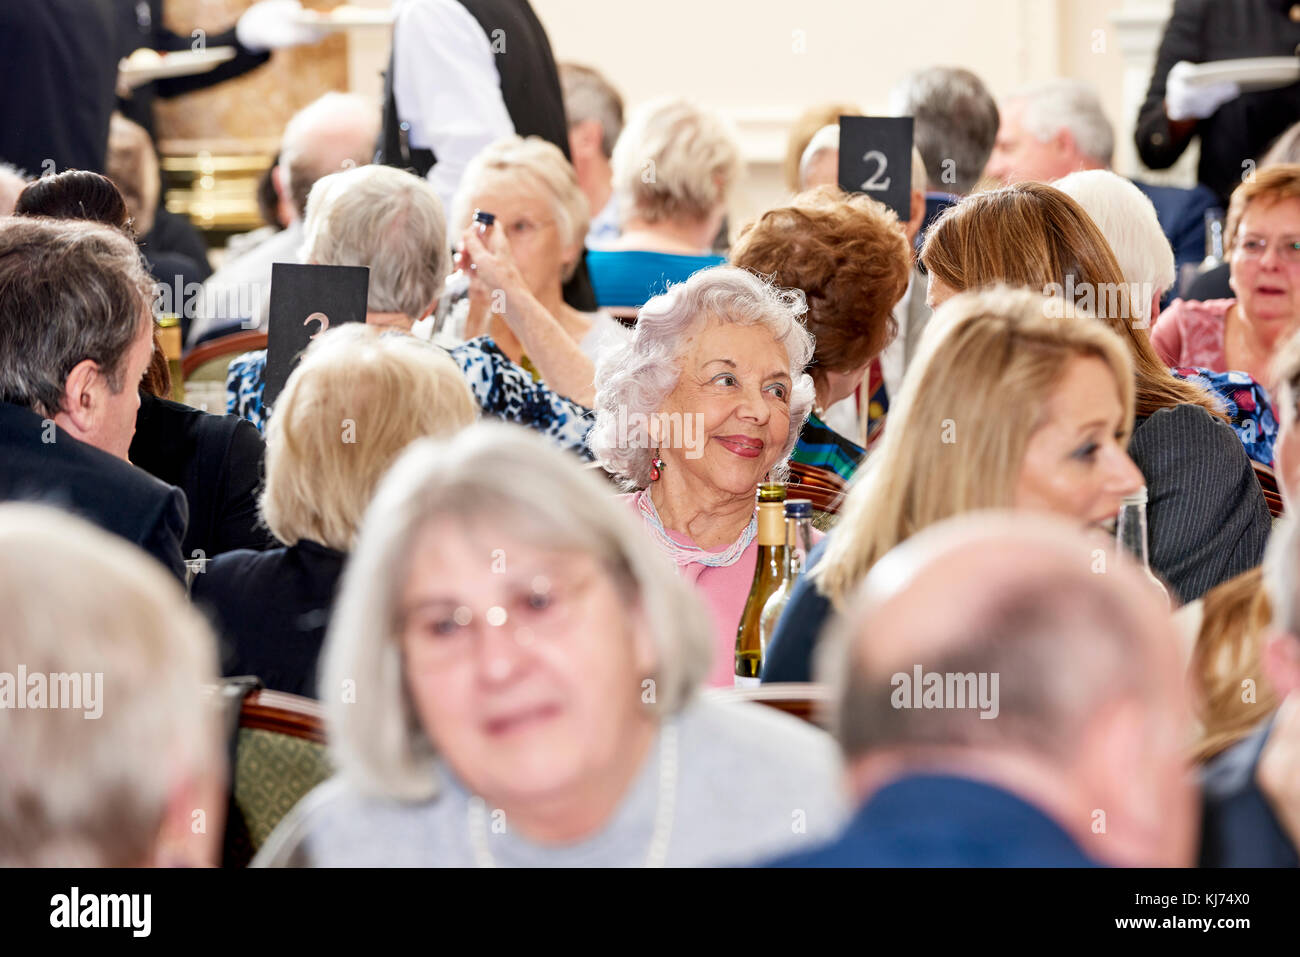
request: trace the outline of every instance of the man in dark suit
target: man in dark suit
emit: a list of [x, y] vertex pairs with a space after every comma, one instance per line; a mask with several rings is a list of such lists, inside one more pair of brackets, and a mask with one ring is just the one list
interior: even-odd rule
[[0, 439], [0, 500], [38, 500], [68, 509], [145, 549], [183, 580], [185, 571], [181, 550], [188, 510], [182, 492], [133, 467], [127, 460], [139, 404], [139, 385], [152, 357], [151, 283], [135, 245], [120, 233], [90, 222], [13, 218], [0, 221]]
[[1194, 850], [1196, 802], [1179, 749], [1187, 730], [1177, 640], [1166, 607], [1132, 566], [1112, 557], [1106, 574], [1098, 574], [1096, 542], [1056, 519], [978, 512], [929, 527], [878, 561], [829, 635], [819, 665], [840, 684], [830, 715], [846, 759], [848, 785], [861, 807], [838, 840], [776, 862], [782, 866], [1177, 866], [1189, 863]]
[[1300, 5], [1293, 0], [1175, 0], [1157, 55], [1147, 94], [1136, 121], [1135, 144], [1142, 160], [1151, 170], [1172, 167], [1195, 136], [1200, 138], [1198, 181], [1212, 190], [1225, 208], [1231, 193], [1262, 153], [1300, 115], [1300, 83], [1245, 92], [1235, 83], [1198, 84], [1187, 76], [1193, 64], [1248, 58], [1294, 57], [1300, 41]]

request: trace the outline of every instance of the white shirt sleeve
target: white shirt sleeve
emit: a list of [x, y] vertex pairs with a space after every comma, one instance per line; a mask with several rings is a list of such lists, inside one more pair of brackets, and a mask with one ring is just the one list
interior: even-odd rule
[[516, 132], [500, 91], [500, 79], [490, 41], [479, 22], [456, 0], [409, 0], [398, 8], [394, 29], [394, 67], [393, 88], [399, 117], [409, 124], [410, 146], [433, 150], [437, 162], [427, 177], [448, 210], [466, 165], [484, 146]]

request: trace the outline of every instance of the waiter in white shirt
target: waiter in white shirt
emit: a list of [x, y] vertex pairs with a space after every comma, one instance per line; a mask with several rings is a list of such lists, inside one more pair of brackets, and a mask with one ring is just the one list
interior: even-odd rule
[[[511, 134], [538, 136], [554, 144], [570, 159], [566, 117], [558, 74], [546, 32], [527, 0], [398, 0], [394, 27], [393, 54], [386, 80], [384, 126], [376, 162], [408, 169], [427, 177], [448, 210], [467, 164], [485, 146]], [[596, 307], [584, 263], [565, 287], [565, 300], [576, 309], [591, 311]]]

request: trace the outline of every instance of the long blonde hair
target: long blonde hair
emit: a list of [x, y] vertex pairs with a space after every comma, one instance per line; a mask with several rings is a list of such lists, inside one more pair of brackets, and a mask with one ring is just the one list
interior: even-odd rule
[[[1256, 567], [1212, 589], [1204, 596], [1202, 620], [1192, 658], [1190, 672], [1197, 689], [1196, 706], [1203, 728], [1196, 752], [1197, 761], [1206, 761], [1245, 736], [1277, 708], [1279, 701], [1263, 670], [1263, 653], [1271, 620], [1271, 607], [1263, 581], [1262, 567]], [[1246, 679], [1254, 682], [1254, 701], [1242, 698]]]
[[1136, 378], [1136, 415], [1144, 418], [1161, 409], [1184, 404], [1200, 405], [1215, 417], [1227, 421], [1216, 399], [1204, 390], [1176, 378], [1156, 354], [1138, 306], [1111, 247], [1096, 224], [1076, 201], [1057, 188], [1032, 181], [972, 195], [949, 209], [930, 228], [920, 257], [928, 273], [957, 292], [1000, 282], [1073, 297], [1075, 306], [1086, 308], [1123, 338], [1133, 360]]
[[812, 573], [820, 591], [839, 606], [877, 560], [896, 545], [935, 522], [973, 510], [1010, 507], [1029, 437], [1043, 424], [1046, 404], [1070, 359], [1089, 355], [1104, 360], [1114, 375], [1123, 410], [1125, 441], [1132, 427], [1135, 400], [1131, 357], [1116, 335], [1090, 317], [1071, 317], [1062, 303], [1023, 289], [997, 288], [955, 296], [934, 314], [918, 355], [907, 372], [880, 445], [854, 479], [834, 535], [830, 537], [824, 557]]

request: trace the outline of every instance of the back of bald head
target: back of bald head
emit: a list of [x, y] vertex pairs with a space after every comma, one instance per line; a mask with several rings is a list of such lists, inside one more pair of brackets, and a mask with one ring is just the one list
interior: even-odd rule
[[1048, 760], [1065, 759], [1091, 715], [1110, 699], [1151, 695], [1159, 668], [1176, 672], [1175, 642], [1167, 616], [1137, 580], [1134, 569], [1056, 519], [987, 512], [942, 522], [916, 535], [877, 563], [826, 638], [819, 663], [819, 676], [838, 687], [833, 724], [849, 762], [878, 750], [991, 749], [1030, 752]]

